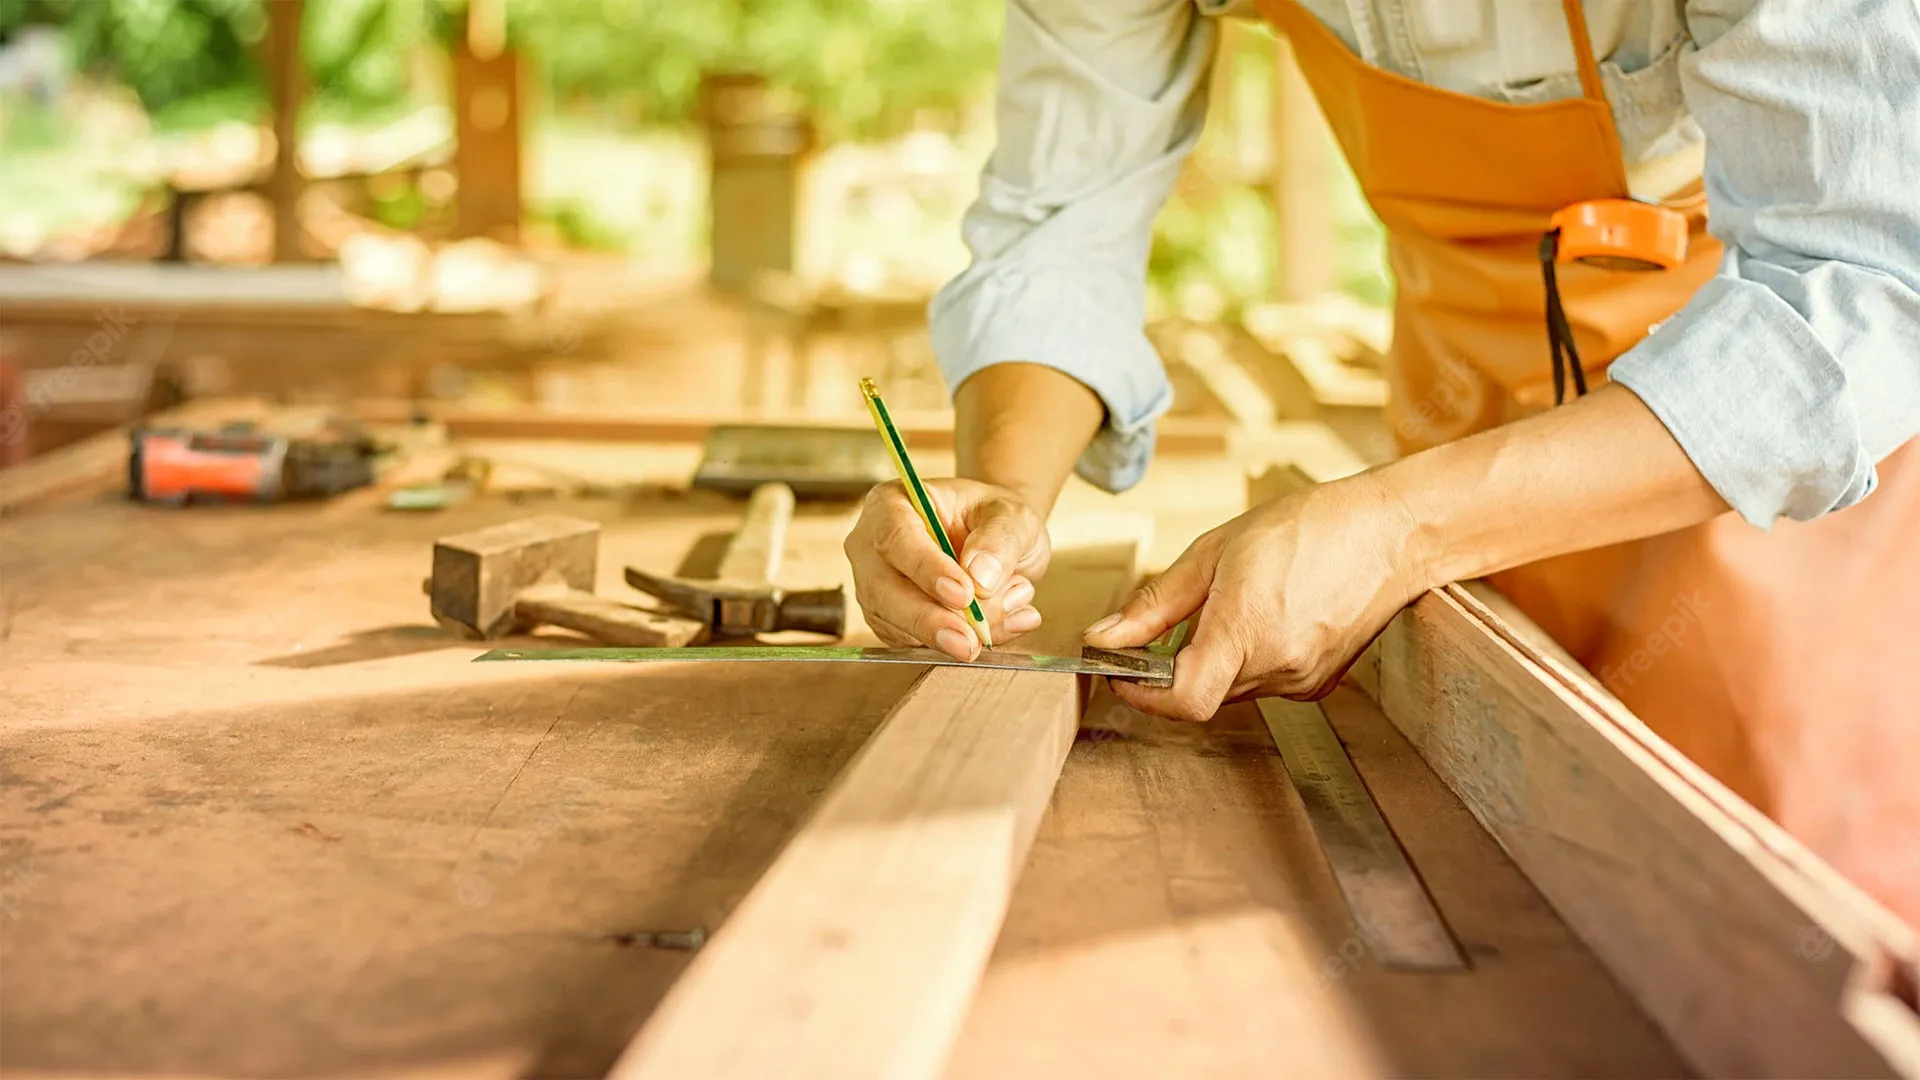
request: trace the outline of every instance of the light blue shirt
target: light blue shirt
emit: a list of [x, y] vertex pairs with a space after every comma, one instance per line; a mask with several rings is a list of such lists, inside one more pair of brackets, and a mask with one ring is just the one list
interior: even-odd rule
[[[1722, 269], [1670, 320], [1613, 364], [1610, 375], [1645, 401], [1717, 491], [1747, 520], [1764, 528], [1781, 516], [1803, 520], [1855, 503], [1875, 488], [1874, 464], [1920, 431], [1920, 3], [1900, 0], [1585, 0], [1587, 20], [1631, 176], [1704, 151], [1711, 230], [1727, 247]], [[1145, 271], [1152, 225], [1203, 125], [1216, 13], [1233, 4], [1203, 0], [1008, 0], [997, 113], [998, 142], [962, 228], [973, 262], [935, 297], [930, 313], [934, 346], [950, 387], [990, 364], [1018, 361], [1053, 366], [1096, 391], [1109, 418], [1079, 462], [1079, 475], [1112, 491], [1137, 483], [1151, 459], [1154, 422], [1172, 402], [1162, 362], [1144, 337]], [[1365, 61], [1449, 90], [1515, 103], [1558, 100], [1581, 92], [1560, 3], [1549, 0], [1313, 0], [1306, 5]]]

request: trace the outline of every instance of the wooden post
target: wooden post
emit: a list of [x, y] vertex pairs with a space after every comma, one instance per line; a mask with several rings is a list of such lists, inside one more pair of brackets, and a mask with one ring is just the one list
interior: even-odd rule
[[1275, 277], [1276, 300], [1305, 302], [1337, 287], [1336, 237], [1331, 214], [1332, 186], [1331, 133], [1296, 62], [1289, 40], [1278, 36], [1275, 45], [1273, 120], [1274, 130], [1272, 190], [1280, 251]]
[[522, 209], [522, 125], [521, 60], [505, 43], [503, 6], [495, 0], [474, 0], [468, 8], [467, 33], [456, 36], [452, 49], [456, 124], [455, 172], [458, 180], [455, 233], [459, 238], [486, 237], [508, 243], [518, 241]]
[[[300, 50], [301, 29], [306, 0], [275, 0], [266, 4], [268, 19], [265, 53], [269, 93], [272, 105], [275, 154], [268, 185], [274, 224], [273, 262], [279, 263], [301, 261], [301, 226], [297, 211], [303, 184], [298, 161], [298, 115], [304, 98], [305, 76]], [[184, 224], [184, 214], [175, 214], [177, 231]], [[176, 231], [174, 245], [181, 250], [185, 248]], [[176, 205], [183, 196], [176, 194]]]
[[778, 107], [760, 76], [717, 73], [707, 75], [702, 88], [701, 115], [706, 127], [710, 153], [710, 281], [720, 291], [750, 293], [757, 278], [769, 273], [791, 274], [797, 270], [799, 192], [801, 162], [815, 141], [810, 121]]

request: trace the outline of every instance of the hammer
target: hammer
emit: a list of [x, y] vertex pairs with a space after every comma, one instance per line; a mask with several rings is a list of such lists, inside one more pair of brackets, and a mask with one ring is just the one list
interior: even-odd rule
[[434, 545], [431, 575], [427, 584], [433, 617], [444, 627], [467, 637], [492, 639], [546, 624], [573, 630], [614, 646], [675, 647], [705, 640], [708, 626], [695, 620], [657, 614], [593, 595], [600, 527], [596, 522], [549, 514], [444, 538]]
[[792, 489], [778, 482], [763, 484], [753, 490], [744, 516], [722, 557], [715, 580], [694, 580], [651, 574], [631, 566], [625, 569], [625, 580], [633, 587], [654, 597], [674, 613], [708, 626], [713, 637], [736, 637], [776, 631], [798, 630], [838, 637], [844, 632], [845, 604], [842, 585], [826, 589], [786, 591], [774, 586], [795, 501]]

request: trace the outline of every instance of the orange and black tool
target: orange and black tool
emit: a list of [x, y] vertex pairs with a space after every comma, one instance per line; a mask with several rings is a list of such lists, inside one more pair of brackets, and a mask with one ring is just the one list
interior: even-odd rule
[[374, 447], [364, 440], [309, 441], [258, 432], [247, 426], [234, 426], [207, 433], [180, 429], [137, 429], [131, 434], [132, 450], [129, 461], [129, 494], [138, 501], [174, 506], [207, 502], [270, 502], [327, 496], [369, 484], [373, 479]]
[[1632, 199], [1597, 199], [1574, 204], [1554, 213], [1539, 248], [1546, 295], [1546, 320], [1552, 362], [1556, 404], [1563, 402], [1569, 367], [1577, 395], [1588, 392], [1584, 372], [1558, 287], [1556, 265], [1577, 262], [1610, 270], [1642, 272], [1668, 270], [1685, 263], [1688, 241], [1688, 224], [1684, 214], [1672, 208]]

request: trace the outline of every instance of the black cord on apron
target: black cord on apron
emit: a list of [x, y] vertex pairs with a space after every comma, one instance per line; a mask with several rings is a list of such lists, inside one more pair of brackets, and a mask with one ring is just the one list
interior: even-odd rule
[[1567, 368], [1571, 367], [1571, 373], [1577, 396], [1587, 393], [1587, 385], [1571, 327], [1566, 315], [1557, 284], [1556, 263], [1560, 232], [1555, 229], [1544, 234], [1539, 248], [1546, 298], [1546, 323], [1552, 362], [1552, 371], [1556, 405], [1564, 403]]

